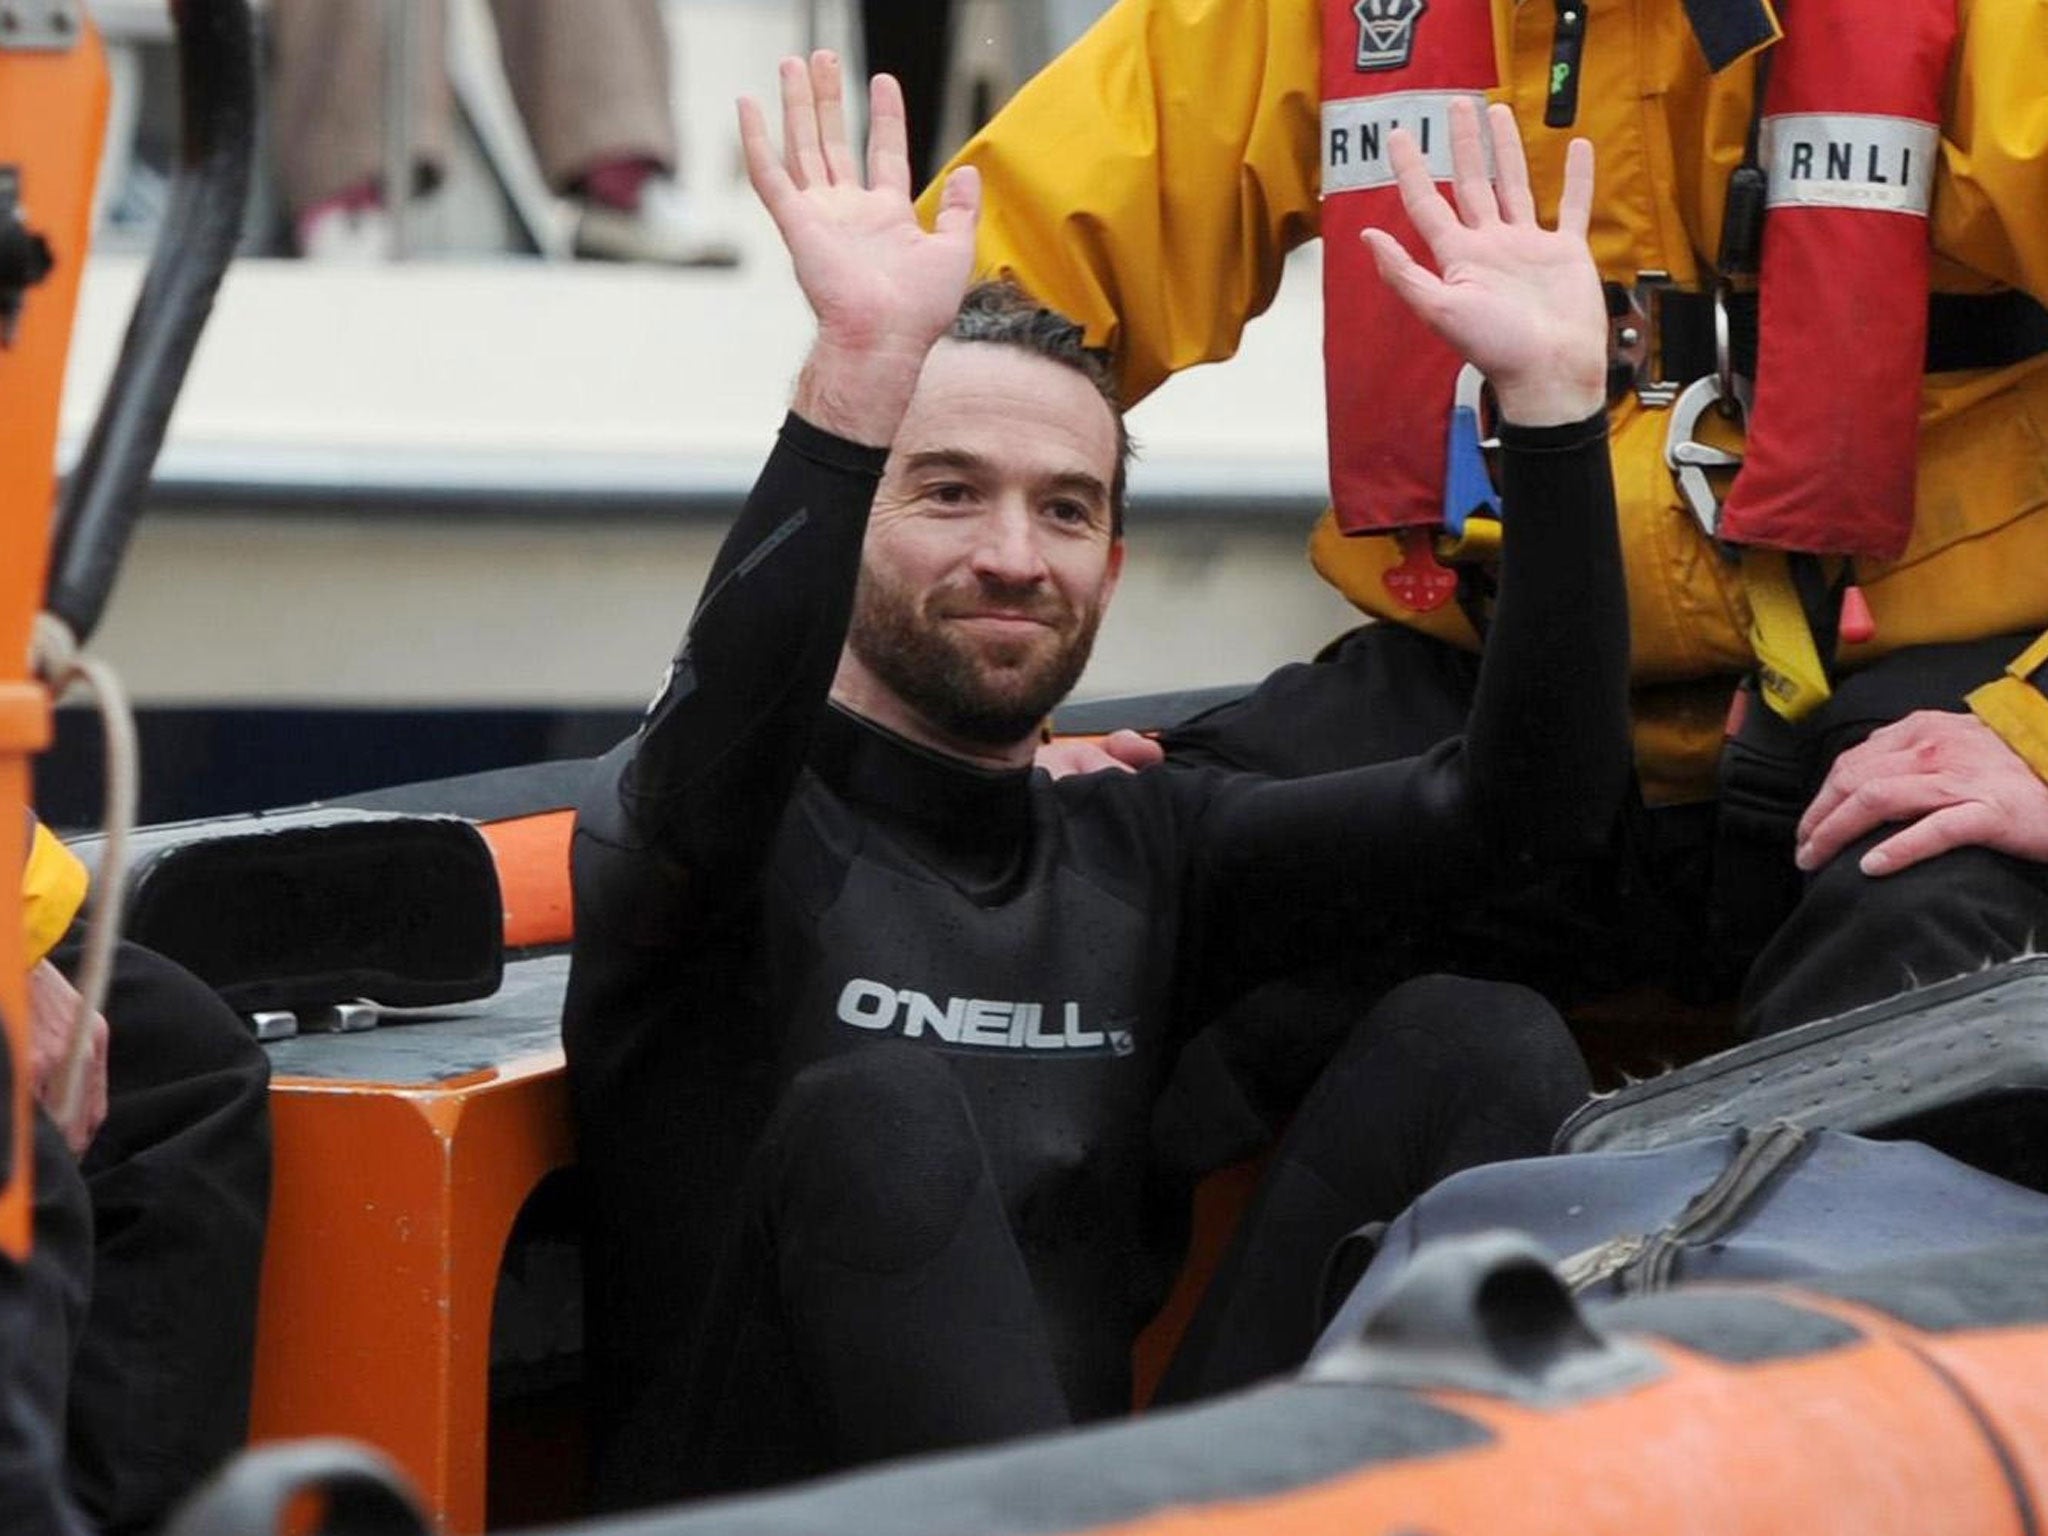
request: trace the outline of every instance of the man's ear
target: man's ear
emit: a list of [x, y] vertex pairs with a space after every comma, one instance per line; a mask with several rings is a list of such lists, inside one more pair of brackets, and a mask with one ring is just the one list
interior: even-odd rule
[[1113, 595], [1121, 575], [1126, 551], [1125, 539], [1120, 534], [1112, 539], [1107, 555], [1107, 562], [1102, 591], [1102, 603], [1106, 606]]

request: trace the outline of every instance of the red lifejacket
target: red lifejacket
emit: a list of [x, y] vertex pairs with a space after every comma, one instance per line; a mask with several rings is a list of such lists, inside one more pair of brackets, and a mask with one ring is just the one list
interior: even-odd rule
[[1931, 253], [1928, 217], [1949, 63], [1957, 32], [1955, 0], [1778, 0], [1785, 33], [1770, 55], [1761, 155], [1769, 181], [1759, 300], [1758, 364], [1744, 463], [1721, 513], [1720, 537], [1737, 544], [1892, 560], [1904, 552], [1914, 522], [1918, 417], [1925, 356]]
[[1449, 181], [1449, 108], [1454, 97], [1468, 95], [1481, 107], [1497, 80], [1489, 0], [1324, 0], [1321, 68], [1326, 397], [1332, 501], [1339, 526], [1350, 534], [1436, 526], [1443, 516], [1446, 432], [1461, 360], [1379, 278], [1360, 232], [1368, 227], [1385, 228], [1421, 258], [1428, 255], [1402, 207], [1387, 155], [1386, 136], [1397, 125], [1416, 133], [1436, 178]]
[[[1721, 517], [1721, 538], [1776, 548], [1894, 558], [1912, 528], [1916, 426], [1924, 355], [1930, 252], [1926, 214], [1955, 21], [1954, 0], [1903, 0], [1874, 11], [1865, 0], [1778, 0], [1787, 36], [1772, 51], [1763, 148], [1772, 205], [1764, 238], [1758, 372], [1746, 461]], [[1447, 436], [1460, 360], [1379, 279], [1359, 231], [1381, 226], [1426, 258], [1394, 188], [1384, 139], [1397, 123], [1418, 133], [1438, 180], [1449, 179], [1448, 103], [1460, 93], [1481, 102], [1497, 80], [1490, 0], [1323, 0], [1321, 77], [1326, 389], [1332, 501], [1339, 527], [1352, 534], [1436, 527], [1443, 519]]]

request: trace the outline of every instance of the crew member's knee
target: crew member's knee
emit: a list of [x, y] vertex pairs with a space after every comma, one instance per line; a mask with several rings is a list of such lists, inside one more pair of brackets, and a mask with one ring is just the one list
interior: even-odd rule
[[1757, 958], [1745, 985], [1741, 1014], [1749, 1031], [1766, 1034], [1836, 1014], [2031, 952], [2048, 942], [2048, 868], [1982, 847], [1960, 847], [1887, 876], [1867, 877], [1858, 866], [1862, 854], [1896, 829], [1887, 827], [1852, 845], [1812, 876], [1795, 909]]
[[921, 1263], [950, 1240], [986, 1174], [986, 1162], [969, 1106], [953, 1074], [938, 1055], [897, 1041], [879, 1043], [806, 1067], [795, 1075], [779, 1103], [766, 1134], [775, 1225], [786, 1244], [799, 1243], [808, 1255], [867, 1270], [893, 1270]]
[[[1372, 1021], [1384, 1032], [1419, 1031], [1437, 1040], [1475, 1045], [1489, 1055], [1546, 1054], [1572, 1050], [1570, 1036], [1555, 1008], [1537, 992], [1518, 984], [1474, 979], [1446, 973], [1411, 978], [1390, 990], [1373, 1008]], [[1371, 1030], [1361, 1025], [1359, 1035], [1369, 1035]]]
[[2048, 938], [2048, 871], [1997, 851], [1977, 846], [1960, 847], [1890, 875], [1867, 877], [1859, 867], [1861, 855], [1896, 828], [1889, 828], [1847, 849], [1813, 876], [1800, 902], [1800, 919], [1867, 946], [1872, 954], [1910, 953], [1932, 933], [1947, 934], [1982, 949], [1979, 964], [2005, 959]]
[[1536, 1098], [1567, 1113], [1591, 1089], [1583, 1059], [1561, 1016], [1543, 996], [1522, 985], [1439, 974], [1410, 979], [1388, 992], [1354, 1032], [1346, 1055], [1371, 1050], [1377, 1042], [1398, 1047], [1406, 1070], [1415, 1075], [1418, 1092], [1436, 1083], [1443, 1092], [1465, 1098]]

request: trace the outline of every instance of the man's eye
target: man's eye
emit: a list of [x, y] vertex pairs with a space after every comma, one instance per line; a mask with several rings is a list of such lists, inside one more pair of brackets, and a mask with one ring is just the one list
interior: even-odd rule
[[971, 487], [961, 483], [940, 483], [930, 488], [927, 493], [928, 499], [946, 506], [957, 506], [967, 504], [973, 500], [973, 491]]
[[1073, 527], [1085, 527], [1093, 522], [1092, 510], [1085, 504], [1078, 501], [1062, 499], [1051, 502], [1047, 507], [1047, 515], [1056, 522]]

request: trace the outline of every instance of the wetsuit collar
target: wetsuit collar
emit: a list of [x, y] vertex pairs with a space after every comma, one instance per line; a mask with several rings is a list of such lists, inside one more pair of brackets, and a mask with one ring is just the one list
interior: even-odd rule
[[1029, 846], [1032, 768], [990, 769], [930, 750], [835, 704], [825, 709], [810, 752], [810, 766], [830, 788], [888, 830], [911, 851], [961, 887], [981, 895], [993, 894], [1019, 871]]

